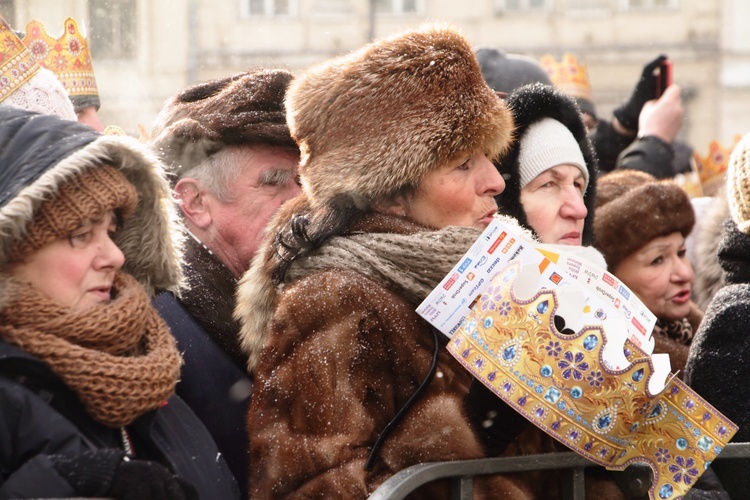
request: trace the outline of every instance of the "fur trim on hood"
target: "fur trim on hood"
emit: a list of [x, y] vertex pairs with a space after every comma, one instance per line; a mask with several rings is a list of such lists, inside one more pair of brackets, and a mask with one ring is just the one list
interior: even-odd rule
[[149, 149], [133, 138], [122, 136], [102, 136], [86, 126], [10, 107], [0, 107], [0, 162], [3, 166], [0, 183], [0, 269], [6, 264], [12, 242], [24, 239], [28, 224], [43, 201], [53, 195], [62, 183], [84, 170], [106, 164], [116, 167], [136, 188], [140, 199], [135, 211], [115, 233], [114, 241], [123, 252], [126, 259], [123, 270], [136, 278], [150, 294], [163, 289], [177, 290], [182, 280], [181, 261], [181, 247], [182, 237], [178, 229], [175, 206], [169, 186], [164, 177], [162, 165]]
[[403, 188], [417, 186], [426, 173], [466, 154], [482, 151], [493, 160], [507, 148], [512, 132], [512, 118], [502, 101], [486, 84], [469, 43], [462, 35], [452, 29], [434, 26], [373, 42], [357, 52], [321, 63], [294, 80], [288, 90], [286, 104], [289, 127], [301, 150], [300, 176], [304, 190], [313, 207], [326, 204], [335, 198], [348, 197], [361, 209], [367, 208], [373, 200], [389, 199]]
[[594, 244], [594, 231], [593, 227], [598, 169], [593, 148], [588, 138], [586, 128], [583, 122], [579, 108], [572, 98], [548, 85], [537, 83], [518, 88], [508, 96], [507, 104], [512, 113], [516, 127], [515, 138], [509, 150], [496, 164], [499, 172], [503, 175], [506, 185], [505, 191], [495, 197], [501, 213], [509, 215], [517, 219], [521, 225], [533, 230], [529, 225], [521, 203], [521, 193], [519, 169], [520, 140], [531, 125], [544, 118], [551, 118], [560, 122], [569, 129], [578, 143], [584, 158], [589, 174], [588, 186], [584, 194], [584, 203], [588, 211], [584, 224], [581, 244], [588, 246]]
[[657, 237], [665, 236], [679, 231], [685, 238], [691, 231], [695, 222], [694, 210], [687, 194], [681, 187], [671, 180], [660, 181], [645, 172], [630, 170], [619, 170], [600, 177], [596, 213], [595, 225], [597, 247], [605, 257], [609, 270], [613, 273], [621, 261]]

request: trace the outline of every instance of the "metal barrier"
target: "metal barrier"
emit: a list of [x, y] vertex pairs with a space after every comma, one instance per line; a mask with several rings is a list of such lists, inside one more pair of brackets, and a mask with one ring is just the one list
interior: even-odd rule
[[[543, 454], [458, 461], [438, 462], [418, 464], [399, 471], [386, 481], [370, 496], [368, 500], [401, 500], [422, 485], [438, 479], [451, 479], [451, 497], [456, 500], [471, 500], [473, 496], [473, 476], [534, 470], [562, 469], [567, 472], [563, 485], [563, 498], [574, 500], [584, 500], [584, 468], [592, 466], [600, 466], [573, 452], [560, 452]], [[729, 443], [716, 460], [750, 458], [750, 443]], [[651, 484], [644, 484], [644, 473], [648, 474], [651, 470], [645, 465], [636, 466], [636, 472], [630, 479], [636, 483], [628, 485], [632, 488], [647, 491]]]

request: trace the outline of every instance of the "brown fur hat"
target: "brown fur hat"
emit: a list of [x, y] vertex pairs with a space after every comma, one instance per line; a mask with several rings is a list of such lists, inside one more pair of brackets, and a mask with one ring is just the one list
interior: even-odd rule
[[513, 129], [512, 117], [502, 101], [485, 83], [471, 47], [466, 39], [456, 31], [445, 27], [431, 26], [374, 42], [351, 54], [330, 60], [312, 68], [292, 82], [287, 95], [287, 121], [301, 151], [300, 174], [304, 190], [313, 206], [319, 206], [343, 195], [354, 201], [357, 207], [365, 210], [373, 200], [388, 199], [405, 187], [415, 187], [426, 173], [469, 152], [483, 151], [491, 158], [497, 157], [508, 145]]
[[603, 253], [609, 269], [613, 271], [622, 260], [655, 238], [679, 232], [686, 238], [695, 224], [695, 216], [689, 197], [681, 187], [671, 180], [658, 181], [655, 177], [645, 172], [630, 170], [618, 170], [598, 178], [596, 210], [594, 221], [596, 247]]
[[199, 165], [208, 157], [231, 145], [247, 145], [260, 144], [297, 150], [297, 146], [290, 135], [285, 116], [284, 99], [287, 88], [293, 77], [290, 72], [283, 70], [259, 70], [194, 85], [182, 91], [166, 102], [157, 119], [152, 132], [152, 146], [172, 173], [179, 175]]

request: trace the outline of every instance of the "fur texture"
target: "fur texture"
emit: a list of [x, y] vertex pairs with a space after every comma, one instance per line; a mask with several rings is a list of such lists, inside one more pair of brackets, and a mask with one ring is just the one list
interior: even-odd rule
[[695, 265], [695, 282], [693, 290], [694, 299], [697, 305], [701, 310], [705, 310], [714, 296], [725, 284], [723, 273], [718, 256], [718, 251], [722, 233], [723, 223], [729, 216], [729, 209], [724, 191], [720, 190], [713, 199], [710, 206], [696, 224], [695, 235], [696, 240], [695, 245], [696, 254]]
[[[177, 228], [175, 207], [168, 184], [164, 178], [162, 165], [149, 149], [134, 139], [123, 136], [99, 136], [94, 141], [52, 164], [37, 178], [23, 187], [16, 196], [0, 208], [0, 269], [6, 264], [12, 242], [24, 239], [28, 224], [44, 199], [49, 198], [65, 180], [87, 169], [106, 164], [114, 166], [135, 186], [140, 197], [134, 213], [115, 234], [115, 242], [124, 253], [126, 260], [123, 270], [138, 279], [151, 294], [157, 289], [177, 289], [182, 280], [181, 261], [182, 236]], [[47, 147], [55, 148], [59, 143], [50, 143]], [[31, 123], [25, 126], [35, 126]]]
[[328, 61], [312, 68], [292, 83], [287, 94], [287, 121], [301, 151], [300, 174], [304, 190], [313, 205], [324, 204], [341, 195], [348, 196], [361, 208], [366, 208], [372, 200], [387, 199], [406, 186], [416, 187], [426, 173], [467, 153], [481, 151], [494, 159], [507, 148], [512, 130], [512, 118], [500, 99], [486, 84], [468, 41], [456, 31], [441, 27], [426, 28], [375, 42], [352, 54]]
[[[332, 269], [317, 271], [286, 286], [277, 303], [256, 376], [248, 423], [251, 439], [251, 497], [256, 498], [303, 498], [335, 496], [364, 499], [383, 481], [401, 469], [420, 462], [482, 458], [484, 449], [466, 412], [464, 400], [473, 377], [444, 350], [445, 339], [441, 334], [436, 376], [385, 441], [370, 473], [363, 467], [378, 436], [428, 373], [434, 346], [429, 327], [415, 312], [414, 302], [353, 270]], [[501, 477], [479, 478], [475, 484], [476, 498], [527, 498], [517, 486]], [[351, 228], [358, 233], [406, 232], [424, 229], [402, 219], [386, 216], [367, 218]], [[422, 489], [414, 498], [447, 498], [448, 487], [438, 482]]]
[[584, 202], [588, 210], [582, 236], [582, 244], [588, 246], [594, 244], [594, 235], [593, 224], [597, 185], [597, 162], [578, 107], [573, 99], [548, 85], [537, 83], [518, 88], [509, 95], [507, 103], [512, 113], [516, 128], [515, 135], [516, 139], [507, 152], [496, 164], [498, 171], [505, 177], [506, 189], [496, 197], [500, 212], [514, 217], [525, 227], [530, 228], [520, 199], [521, 195], [519, 168], [520, 140], [530, 125], [544, 118], [552, 118], [564, 124], [571, 132], [579, 145], [589, 172], [589, 183], [584, 195]]
[[655, 238], [679, 232], [685, 237], [689, 234], [695, 224], [695, 215], [688, 196], [675, 182], [667, 180], [658, 181], [651, 175], [641, 171], [619, 170], [601, 177], [599, 180], [595, 227], [597, 247], [605, 257], [609, 269], [613, 271], [622, 260]]
[[297, 150], [297, 145], [291, 137], [286, 122], [284, 103], [285, 92], [293, 76], [286, 70], [259, 70], [205, 83], [198, 84], [183, 90], [165, 104], [156, 121], [152, 133], [152, 145], [172, 173], [180, 174], [199, 165], [207, 158], [227, 146], [260, 144]]

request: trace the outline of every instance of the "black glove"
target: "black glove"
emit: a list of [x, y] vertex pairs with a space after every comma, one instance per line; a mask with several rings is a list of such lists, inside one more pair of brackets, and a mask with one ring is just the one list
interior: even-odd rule
[[638, 119], [643, 106], [646, 102], [656, 97], [656, 80], [654, 76], [654, 72], [661, 62], [667, 59], [666, 55], [661, 55], [644, 66], [642, 73], [628, 101], [619, 107], [614, 111], [614, 115], [622, 126], [629, 130], [636, 131], [638, 128]]
[[85, 452], [79, 455], [72, 456], [64, 455], [54, 455], [49, 457], [57, 472], [70, 484], [77, 496], [86, 497], [103, 496], [108, 489], [114, 477], [118, 465], [122, 460], [125, 454], [120, 450], [111, 448]]
[[194, 487], [186, 481], [180, 478], [159, 463], [145, 460], [130, 460], [121, 462], [117, 468], [109, 490], [105, 495], [124, 500], [198, 500], [199, 497]]
[[474, 423], [488, 456], [499, 456], [515, 438], [529, 425], [529, 421], [492, 392], [478, 380], [473, 379], [466, 400], [465, 399], [470, 420]]

